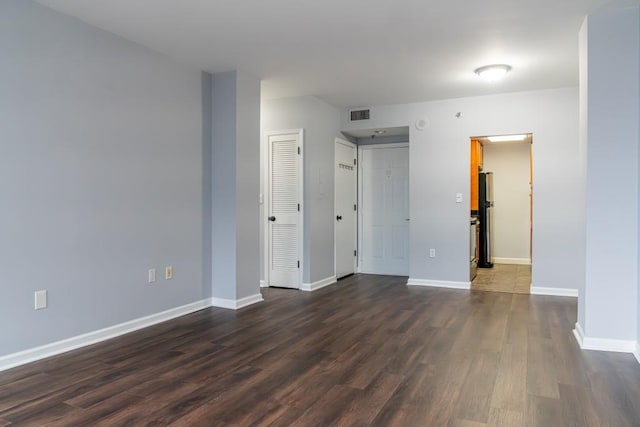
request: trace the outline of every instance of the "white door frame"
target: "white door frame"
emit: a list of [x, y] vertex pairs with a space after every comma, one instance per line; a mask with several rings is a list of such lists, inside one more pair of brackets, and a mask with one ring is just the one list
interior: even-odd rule
[[[336, 189], [337, 182], [336, 177], [337, 156], [335, 148], [335, 144], [342, 144], [350, 147], [354, 149], [354, 154], [358, 159], [359, 151], [357, 145], [349, 141], [339, 138], [335, 138], [334, 145], [334, 218], [337, 216]], [[353, 184], [357, 202], [357, 206], [360, 206], [359, 199], [358, 183], [359, 181], [358, 162], [356, 159], [356, 163], [354, 166], [356, 170], [356, 174], [354, 174], [355, 179]], [[337, 277], [337, 244], [336, 223], [334, 219], [334, 278]], [[359, 209], [354, 211], [356, 227], [355, 226], [354, 241], [354, 246], [358, 253], [358, 232], [359, 222], [358, 218], [359, 214]], [[357, 256], [354, 256], [354, 272], [358, 272], [359, 265]]]
[[[358, 245], [357, 268], [358, 273], [362, 272], [361, 265], [362, 267], [362, 249], [363, 225], [362, 208], [363, 204], [362, 197], [363, 192], [362, 189], [362, 183], [363, 181], [361, 164], [359, 164], [358, 171], [358, 215], [357, 219], [358, 229]], [[361, 163], [361, 159], [363, 158], [363, 150], [394, 148], [408, 148], [410, 143], [406, 142], [407, 143], [392, 143], [380, 144], [358, 145], [358, 163]], [[408, 254], [409, 258], [410, 254]]]
[[274, 131], [265, 131], [263, 135], [263, 139], [265, 147], [264, 175], [265, 191], [262, 202], [264, 207], [262, 220], [263, 226], [263, 237], [264, 267], [265, 287], [270, 286], [270, 244], [271, 237], [269, 231], [269, 225], [268, 221], [271, 190], [271, 182], [270, 178], [271, 170], [271, 152], [269, 140], [270, 136], [285, 135], [297, 135], [299, 143], [298, 170], [299, 170], [298, 189], [298, 199], [300, 202], [298, 234], [298, 258], [300, 262], [300, 266], [298, 270], [298, 289], [300, 289], [303, 282], [304, 256], [304, 250], [303, 246], [304, 238], [304, 205], [303, 201], [304, 189], [304, 129], [293, 129]]

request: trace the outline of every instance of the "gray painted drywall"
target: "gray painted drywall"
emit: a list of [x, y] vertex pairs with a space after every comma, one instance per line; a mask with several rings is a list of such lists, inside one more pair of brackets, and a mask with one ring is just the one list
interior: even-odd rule
[[[266, 100], [262, 102], [262, 132], [304, 128], [304, 231], [303, 282], [311, 283], [334, 276], [334, 168], [334, 143], [336, 137], [344, 138], [339, 131], [339, 110], [313, 96]], [[265, 179], [262, 179], [262, 194], [266, 187]], [[263, 156], [266, 157], [265, 142], [263, 137]], [[264, 279], [264, 261], [261, 265], [262, 276]], [[263, 163], [263, 173], [265, 168]]]
[[530, 197], [529, 185], [530, 157], [531, 145], [527, 143], [501, 143], [497, 144], [484, 144], [483, 161], [484, 171], [493, 172], [493, 183], [494, 201], [492, 229], [492, 255], [496, 258], [509, 258], [523, 261], [530, 260]]
[[[471, 136], [532, 132], [534, 137], [534, 177], [535, 187], [532, 286], [578, 289], [584, 264], [582, 240], [584, 224], [580, 222], [580, 211], [583, 206], [578, 155], [578, 88], [559, 89], [457, 99], [444, 101], [371, 107], [371, 121], [364, 123], [348, 123], [346, 110], [342, 115], [342, 131], [383, 127], [410, 126], [411, 261], [410, 276], [416, 279], [468, 282], [469, 157]], [[417, 119], [429, 119], [430, 125], [421, 132], [414, 125]], [[455, 204], [455, 194], [459, 192], [464, 194], [464, 203]], [[428, 258], [428, 248], [436, 248], [437, 258]], [[463, 113], [461, 119], [455, 116], [459, 112]]]
[[212, 201], [213, 205], [212, 210], [213, 221], [212, 232], [212, 296], [218, 298], [236, 300], [237, 271], [236, 266], [236, 231], [237, 227], [236, 208], [236, 97], [236, 71], [212, 74], [212, 152], [213, 156]]
[[[587, 38], [588, 22], [586, 17], [579, 31], [579, 136], [578, 159], [580, 166], [580, 178], [581, 184], [579, 190], [581, 192], [583, 201], [580, 216], [580, 220], [585, 228], [581, 234], [582, 238], [581, 247], [583, 252], [582, 256], [586, 258], [586, 185], [587, 163], [587, 152], [588, 96], [588, 59]], [[586, 306], [585, 277], [586, 273], [584, 269], [580, 272], [581, 278], [578, 284], [577, 322], [582, 328], [585, 324], [586, 315], [585, 306]]]
[[259, 237], [260, 140], [259, 135], [260, 111], [260, 80], [237, 71], [212, 74], [212, 152], [213, 156], [212, 209], [213, 222], [212, 233], [212, 293], [213, 297], [231, 300], [238, 300], [259, 293]]
[[238, 226], [237, 233], [236, 255], [237, 265], [237, 298], [239, 299], [260, 293], [260, 248], [258, 243], [260, 234], [260, 207], [259, 203], [260, 181], [260, 80], [239, 70], [237, 74], [236, 119], [236, 166], [237, 170], [236, 181], [236, 218]]
[[213, 117], [212, 106], [212, 74], [205, 72], [201, 72], [202, 88], [202, 158], [201, 162], [202, 166], [202, 247], [203, 295], [206, 297], [212, 297], [212, 264], [213, 256], [212, 252], [213, 204], [213, 191], [212, 186], [213, 178], [212, 161], [213, 163], [212, 140], [212, 121]]
[[[203, 245], [202, 234], [202, 74], [142, 47], [26, 0], [3, 0], [0, 4], [0, 94], [0, 202], [0, 356], [27, 349], [204, 299], [202, 268]], [[34, 290], [48, 289], [49, 308], [34, 312]], [[174, 266], [174, 279], [165, 282], [162, 271], [166, 265]], [[156, 267], [158, 279], [153, 285], [147, 283], [147, 269]]]
[[587, 128], [586, 249], [585, 322], [582, 326], [587, 337], [636, 341], [637, 336], [638, 292], [638, 168], [640, 69], [640, 13], [638, 7], [622, 9], [605, 9], [590, 14], [587, 19], [586, 36], [588, 82], [586, 104], [588, 117]]

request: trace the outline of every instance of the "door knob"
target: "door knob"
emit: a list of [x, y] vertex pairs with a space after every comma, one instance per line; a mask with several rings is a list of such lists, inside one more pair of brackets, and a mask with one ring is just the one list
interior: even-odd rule
[[274, 222], [276, 219], [276, 217], [275, 216], [271, 216], [267, 219], [270, 221]]
[[338, 220], [342, 220], [342, 216], [341, 215], [337, 215], [339, 216], [336, 216], [337, 221]]

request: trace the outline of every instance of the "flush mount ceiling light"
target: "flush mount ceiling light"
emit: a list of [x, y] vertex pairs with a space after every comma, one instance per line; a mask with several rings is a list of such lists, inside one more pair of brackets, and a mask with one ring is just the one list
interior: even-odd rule
[[387, 131], [385, 130], [376, 130], [373, 132], [377, 135], [382, 135], [386, 134]]
[[520, 141], [524, 141], [527, 137], [529, 135], [524, 134], [521, 134], [517, 135], [510, 135], [494, 136], [490, 136], [486, 138], [491, 142], [505, 142]]
[[493, 64], [477, 68], [474, 72], [483, 79], [490, 82], [499, 80], [505, 76], [512, 68], [511, 66], [504, 64]]

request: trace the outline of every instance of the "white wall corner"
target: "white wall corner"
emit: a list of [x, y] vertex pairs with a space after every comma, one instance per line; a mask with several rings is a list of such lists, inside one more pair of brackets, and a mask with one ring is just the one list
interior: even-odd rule
[[633, 353], [640, 364], [640, 344], [632, 340], [625, 340], [588, 337], [584, 335], [584, 331], [578, 322], [576, 324], [574, 331], [573, 331], [578, 343], [583, 350], [607, 351], [614, 352]]
[[261, 302], [264, 300], [261, 293], [253, 295], [236, 300], [220, 298], [213, 297], [211, 300], [211, 306], [219, 308], [229, 309], [236, 310], [257, 303]]
[[210, 307], [211, 303], [210, 298], [192, 303], [108, 327], [45, 345], [0, 357], [0, 371], [5, 370], [90, 345], [123, 335], [141, 329], [185, 315]]
[[300, 290], [310, 292], [326, 287], [333, 284], [337, 282], [336, 276], [332, 276], [312, 283], [303, 283]]
[[421, 279], [409, 278], [407, 282], [407, 286], [413, 286], [436, 287], [443, 288], [456, 289], [469, 290], [471, 287], [471, 282], [440, 281], [436, 280], [427, 280]]
[[531, 286], [530, 294], [533, 295], [559, 296], [569, 297], [573, 297], [578, 298], [578, 289], [566, 288], [541, 287], [537, 286]]
[[573, 331], [575, 337], [581, 349], [582, 347], [583, 349], [584, 332], [581, 326], [578, 322], [576, 322], [575, 327]]

